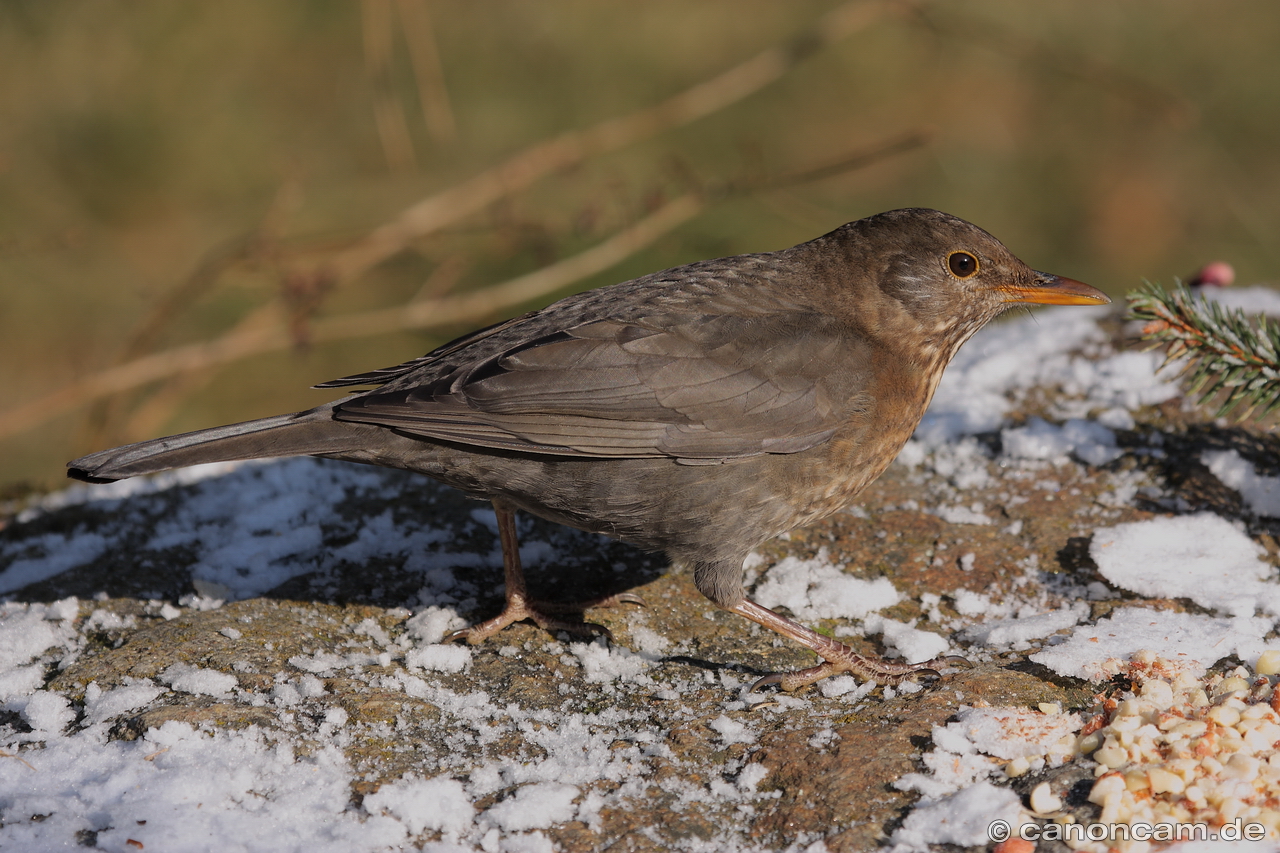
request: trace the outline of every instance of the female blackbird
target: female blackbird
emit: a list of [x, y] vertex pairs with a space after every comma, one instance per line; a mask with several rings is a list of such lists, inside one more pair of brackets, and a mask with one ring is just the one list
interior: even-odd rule
[[[404, 364], [325, 383], [317, 387], [376, 386], [310, 410], [158, 439], [92, 454], [68, 463], [70, 477], [101, 483], [203, 462], [307, 454], [421, 472], [495, 505], [504, 557], [506, 604], [503, 614], [450, 636], [477, 644], [516, 620], [531, 619], [547, 629], [575, 627], [546, 614], [564, 609], [531, 600], [526, 593], [513, 523], [516, 509], [668, 554], [673, 561], [692, 568], [697, 588], [716, 604], [802, 643], [825, 660], [811, 669], [767, 676], [756, 682], [793, 690], [840, 671], [895, 684], [947, 661], [908, 664], [868, 658], [747, 599], [742, 581], [743, 560], [754, 546], [844, 508], [891, 463], [922, 417], [944, 369], [964, 340], [1015, 303], [1099, 305], [1111, 300], [1089, 285], [1032, 270], [986, 232], [951, 215], [928, 209], [903, 209], [861, 219], [791, 249], [698, 262], [572, 296], [541, 309], [467, 335]], [[638, 600], [632, 595], [579, 604], [579, 607]]]

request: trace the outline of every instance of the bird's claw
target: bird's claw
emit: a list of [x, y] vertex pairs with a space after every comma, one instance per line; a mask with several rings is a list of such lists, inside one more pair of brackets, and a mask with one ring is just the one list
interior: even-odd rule
[[970, 662], [961, 656], [950, 655], [915, 664], [906, 664], [856, 654], [849, 650], [847, 654], [838, 656], [836, 660], [827, 660], [816, 666], [800, 670], [769, 674], [754, 682], [748, 692], [755, 692], [774, 683], [784, 692], [793, 692], [832, 675], [845, 672], [885, 685], [895, 685], [922, 677], [941, 678], [939, 668], [953, 666], [968, 666]]
[[543, 613], [580, 613], [588, 609], [600, 607], [610, 607], [622, 604], [632, 604], [643, 607], [647, 606], [646, 602], [640, 596], [630, 593], [622, 593], [593, 599], [571, 602], [561, 602], [539, 601], [532, 606]]
[[612, 643], [613, 635], [608, 628], [600, 624], [583, 621], [567, 621], [549, 614], [578, 613], [593, 607], [605, 607], [624, 604], [646, 605], [642, 598], [629, 592], [591, 600], [569, 603], [519, 599], [510, 599], [500, 615], [468, 627], [451, 631], [442, 638], [442, 644], [463, 640], [472, 645], [479, 644], [513, 623], [528, 620], [549, 632], [563, 631], [574, 637], [589, 639], [601, 637]]

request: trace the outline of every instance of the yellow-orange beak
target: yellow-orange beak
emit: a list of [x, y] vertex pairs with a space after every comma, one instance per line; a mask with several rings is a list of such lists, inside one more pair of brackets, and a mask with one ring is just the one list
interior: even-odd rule
[[1036, 271], [1037, 280], [1033, 284], [1016, 286], [1004, 285], [1000, 287], [1006, 302], [1065, 305], [1099, 305], [1111, 303], [1111, 299], [1101, 291], [1091, 286], [1075, 280]]

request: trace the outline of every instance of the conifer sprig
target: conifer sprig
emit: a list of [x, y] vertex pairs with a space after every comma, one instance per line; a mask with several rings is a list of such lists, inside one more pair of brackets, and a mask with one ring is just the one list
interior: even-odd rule
[[1280, 325], [1261, 315], [1251, 322], [1242, 311], [1227, 309], [1218, 303], [1195, 295], [1181, 282], [1170, 292], [1157, 284], [1147, 282], [1143, 288], [1128, 295], [1129, 318], [1144, 322], [1143, 339], [1152, 342], [1149, 348], [1166, 347], [1165, 364], [1180, 358], [1188, 359], [1182, 373], [1190, 375], [1189, 394], [1201, 394], [1199, 402], [1202, 406], [1221, 392], [1226, 394], [1215, 416], [1224, 416], [1243, 403], [1246, 408], [1237, 416], [1243, 420], [1256, 412], [1264, 416], [1280, 407]]

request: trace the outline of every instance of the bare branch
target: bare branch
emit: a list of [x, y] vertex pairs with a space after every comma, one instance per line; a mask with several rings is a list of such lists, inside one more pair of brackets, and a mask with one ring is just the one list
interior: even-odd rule
[[[323, 342], [363, 337], [390, 331], [450, 326], [490, 316], [550, 294], [586, 277], [604, 271], [689, 220], [703, 208], [702, 200], [689, 194], [666, 204], [644, 219], [586, 251], [526, 275], [472, 293], [420, 300], [405, 306], [316, 320], [312, 329], [312, 341]], [[18, 433], [56, 415], [104, 397], [187, 372], [205, 369], [255, 355], [287, 349], [293, 344], [289, 321], [280, 305], [266, 306], [254, 315], [259, 322], [241, 326], [215, 340], [165, 350], [86, 376], [40, 399], [0, 415], [0, 437]]]
[[392, 73], [392, 60], [394, 28], [391, 0], [362, 0], [362, 20], [366, 65], [373, 89], [375, 122], [389, 169], [393, 172], [411, 172], [416, 170], [416, 158], [407, 119], [400, 101], [396, 96]]
[[834, 10], [786, 44], [773, 46], [735, 67], [655, 105], [580, 131], [571, 131], [524, 150], [503, 163], [409, 207], [396, 218], [371, 232], [362, 240], [333, 256], [317, 274], [339, 283], [355, 278], [366, 270], [398, 252], [414, 240], [479, 211], [503, 197], [519, 191], [545, 175], [580, 162], [590, 156], [608, 152], [719, 111], [762, 89], [818, 50], [867, 27], [895, 4], [853, 2]]
[[[0, 417], [0, 437], [27, 429], [60, 412], [162, 379], [230, 362], [254, 354], [284, 349], [300, 339], [299, 327], [321, 295], [407, 247], [411, 242], [474, 213], [550, 173], [711, 114], [744, 99], [779, 78], [813, 53], [866, 27], [902, 4], [897, 0], [851, 2], [828, 13], [798, 35], [718, 75], [657, 104], [580, 131], [569, 132], [529, 148], [497, 166], [415, 204], [353, 244], [306, 268], [286, 272], [285, 279], [312, 296], [312, 307], [266, 306], [218, 339], [140, 357], [99, 372]], [[643, 244], [619, 253], [619, 248], [654, 224], [666, 231], [678, 224], [663, 225], [664, 218], [692, 206], [680, 221], [692, 216], [703, 202], [687, 196], [663, 207], [650, 217], [583, 254], [507, 283], [471, 294], [413, 301], [406, 306], [307, 323], [305, 337], [314, 342], [364, 336], [392, 329], [423, 328], [460, 323], [536, 297], [608, 267]], [[421, 0], [364, 0], [366, 53], [376, 84], [388, 69], [390, 2], [397, 2], [405, 27], [423, 23]], [[223, 269], [262, 250], [262, 235], [255, 235], [206, 263], [168, 303], [179, 304], [212, 285]], [[891, 149], [872, 151], [869, 159], [918, 145], [919, 138], [891, 143]], [[801, 182], [823, 175], [795, 175], [780, 183]], [[864, 162], [837, 163], [837, 168], [855, 168]]]
[[414, 73], [424, 120], [433, 138], [442, 143], [452, 143], [456, 137], [456, 122], [439, 55], [435, 34], [426, 0], [398, 0], [398, 10], [403, 26], [403, 31]]

